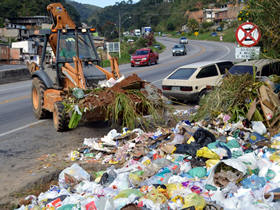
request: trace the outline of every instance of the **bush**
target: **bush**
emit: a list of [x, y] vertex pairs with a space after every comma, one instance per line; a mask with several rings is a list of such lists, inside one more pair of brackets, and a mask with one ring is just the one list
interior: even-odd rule
[[170, 31], [174, 31], [175, 29], [175, 27], [173, 23], [171, 22], [170, 21], [167, 25], [167, 30]]
[[135, 46], [137, 48], [143, 48], [147, 46], [148, 42], [148, 40], [142, 37], [141, 37], [136, 41]]
[[206, 29], [214, 25], [214, 22], [202, 22], [201, 27], [204, 29]]

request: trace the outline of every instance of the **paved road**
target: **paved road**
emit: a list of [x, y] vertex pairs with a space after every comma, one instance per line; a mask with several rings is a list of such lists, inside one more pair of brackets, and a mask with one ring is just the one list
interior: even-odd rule
[[[72, 131], [64, 133], [56, 133], [52, 126], [52, 120], [43, 120], [39, 121], [34, 118], [32, 111], [30, 97], [31, 81], [24, 81], [10, 84], [0, 85], [0, 175], [0, 197], [23, 185], [35, 177], [30, 176], [26, 178], [32, 165], [40, 155], [47, 154], [58, 153], [63, 150], [67, 151], [78, 146], [82, 142], [85, 137], [90, 137], [103, 136], [110, 128], [103, 124], [98, 124], [94, 123], [79, 127]], [[233, 44], [229, 43], [210, 42], [202, 41], [190, 41], [187, 47], [189, 53], [185, 56], [180, 56], [172, 57], [171, 49], [174, 44], [178, 43], [178, 39], [164, 38], [158, 39], [168, 48], [160, 55], [159, 64], [145, 67], [137, 67], [131, 68], [129, 64], [119, 66], [122, 74], [128, 75], [132, 73], [136, 73], [143, 79], [151, 82], [160, 88], [161, 80], [177, 67], [182, 65], [200, 61], [211, 60], [234, 60]], [[40, 175], [38, 171], [34, 176]]]
[[26, 65], [19, 64], [17, 65], [10, 65], [2, 64], [4, 65], [0, 64], [0, 71], [8, 70], [13, 69], [11, 70], [15, 69], [19, 69], [26, 68]]

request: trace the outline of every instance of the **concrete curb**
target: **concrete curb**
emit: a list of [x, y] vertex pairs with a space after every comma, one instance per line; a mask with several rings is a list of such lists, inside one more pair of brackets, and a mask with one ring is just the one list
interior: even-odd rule
[[16, 69], [2, 70], [0, 72], [0, 84], [2, 84], [14, 82], [25, 80], [27, 80], [31, 79], [31, 76], [28, 69], [26, 68], [20, 68]]

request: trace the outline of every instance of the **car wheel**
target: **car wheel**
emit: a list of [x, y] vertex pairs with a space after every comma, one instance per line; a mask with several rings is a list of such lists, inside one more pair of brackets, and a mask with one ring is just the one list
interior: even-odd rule
[[148, 66], [151, 66], [151, 61], [149, 60], [148, 62]]
[[156, 59], [155, 62], [155, 64], [158, 64], [158, 59]]
[[207, 94], [207, 91], [208, 90], [204, 89], [199, 93], [198, 98], [198, 105], [200, 102], [201, 98]]
[[133, 63], [132, 65], [131, 63], [131, 67], [134, 67]]

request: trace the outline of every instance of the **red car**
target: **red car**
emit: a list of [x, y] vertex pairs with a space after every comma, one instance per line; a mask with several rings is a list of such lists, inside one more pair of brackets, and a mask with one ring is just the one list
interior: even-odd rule
[[152, 63], [157, 64], [158, 62], [159, 57], [158, 53], [152, 51], [154, 50], [147, 48], [141, 48], [143, 49], [138, 49], [131, 57], [131, 67], [133, 67], [139, 65], [151, 65]]

